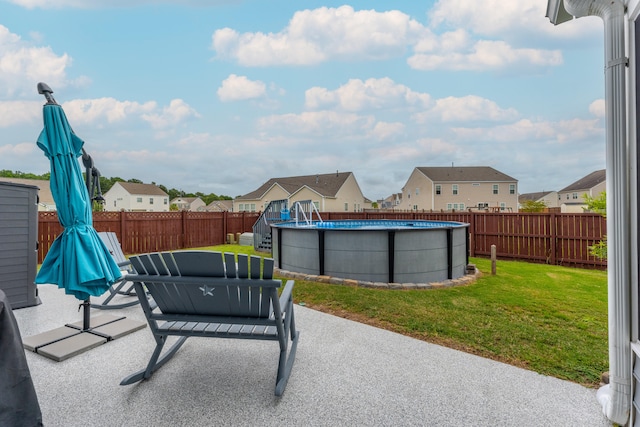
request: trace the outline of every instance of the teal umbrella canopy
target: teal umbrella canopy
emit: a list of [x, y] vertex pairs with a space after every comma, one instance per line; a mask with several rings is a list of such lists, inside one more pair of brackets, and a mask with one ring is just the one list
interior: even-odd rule
[[55, 284], [80, 300], [86, 300], [93, 296], [101, 296], [121, 275], [120, 270], [95, 230], [92, 221], [92, 204], [83, 178], [78, 159], [82, 154], [83, 140], [76, 136], [69, 124], [61, 105], [48, 103], [43, 108], [44, 127], [37, 141], [38, 146], [49, 160], [51, 169], [50, 184], [52, 194], [57, 207], [59, 222], [65, 229], [54, 241], [45, 258], [35, 280], [36, 284]]

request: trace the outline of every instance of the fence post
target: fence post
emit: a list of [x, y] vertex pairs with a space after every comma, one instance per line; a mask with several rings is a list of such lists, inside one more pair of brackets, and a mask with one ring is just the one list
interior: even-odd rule
[[224, 210], [226, 211], [223, 211], [223, 236], [227, 236], [228, 234], [228, 228], [227, 221], [228, 211]]
[[557, 222], [556, 224], [557, 219], [555, 213], [550, 213], [550, 251], [551, 253], [548, 262], [552, 265], [557, 265]]
[[188, 212], [189, 211], [183, 210], [181, 212], [181, 229], [179, 247], [182, 248], [186, 248], [189, 244], [188, 240], [187, 227], [187, 220], [186, 216]]
[[468, 254], [472, 257], [475, 257], [475, 225], [476, 217], [475, 212], [469, 212], [471, 213], [469, 230], [468, 230], [470, 237], [470, 241], [469, 246], [470, 254]]
[[495, 244], [491, 245], [491, 273], [492, 275], [496, 275], [496, 255], [497, 253]]
[[132, 246], [130, 240], [126, 234], [126, 230], [125, 211], [119, 211], [120, 227], [120, 241], [123, 246], [122, 248], [124, 253], [128, 254], [132, 253]]

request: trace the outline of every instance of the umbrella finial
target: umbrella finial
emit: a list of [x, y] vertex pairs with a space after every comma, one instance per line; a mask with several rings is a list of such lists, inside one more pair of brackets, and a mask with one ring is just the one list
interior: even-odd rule
[[47, 84], [41, 82], [37, 84], [38, 93], [44, 95], [46, 99], [48, 104], [58, 104], [55, 100], [52, 95], [53, 91], [52, 90]]

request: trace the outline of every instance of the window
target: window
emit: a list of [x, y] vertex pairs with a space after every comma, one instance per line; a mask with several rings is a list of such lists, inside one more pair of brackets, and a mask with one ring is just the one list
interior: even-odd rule
[[504, 211], [506, 208], [506, 204], [503, 202], [501, 202], [500, 205], [500, 210]]
[[312, 202], [316, 210], [317, 210], [321, 209], [319, 207], [319, 201], [314, 201]]
[[570, 196], [569, 196], [568, 192], [566, 195], [566, 199], [568, 200]]
[[164, 198], [164, 205], [167, 205], [168, 203], [168, 198]]
[[416, 188], [415, 191], [416, 196], [419, 195], [419, 188]]
[[418, 210], [418, 206], [417, 205], [413, 205], [413, 210], [417, 211]]
[[348, 210], [348, 203], [344, 203], [344, 211], [347, 212]]
[[149, 199], [149, 204], [153, 205], [152, 204], [154, 203], [154, 199], [152, 198]]
[[575, 191], [572, 195], [572, 198], [575, 199], [573, 200], [578, 199], [578, 193], [576, 192]]
[[499, 185], [497, 184], [493, 184], [493, 194], [499, 194]]
[[457, 195], [458, 193], [458, 186], [457, 184], [453, 184], [452, 187], [452, 193], [453, 195]]
[[509, 187], [509, 194], [514, 195], [516, 191], [515, 186], [516, 188], [515, 184], [510, 184]]
[[448, 210], [452, 210], [453, 208], [453, 204], [451, 203], [447, 203], [446, 208]]
[[238, 203], [238, 211], [243, 211], [244, 209], [244, 204], [240, 203], [239, 205]]
[[141, 203], [143, 202], [143, 198], [141, 197], [137, 197], [137, 203]]
[[441, 184], [440, 186], [439, 184], [435, 186], [435, 193], [436, 195], [440, 195], [441, 193]]

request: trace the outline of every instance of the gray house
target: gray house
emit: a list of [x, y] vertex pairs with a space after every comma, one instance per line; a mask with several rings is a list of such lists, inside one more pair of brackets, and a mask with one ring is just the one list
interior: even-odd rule
[[606, 170], [602, 169], [593, 172], [583, 177], [562, 189], [558, 193], [558, 203], [561, 208], [561, 213], [583, 213], [587, 206], [585, 199], [585, 195], [594, 198], [598, 197], [602, 192], [606, 190]]

